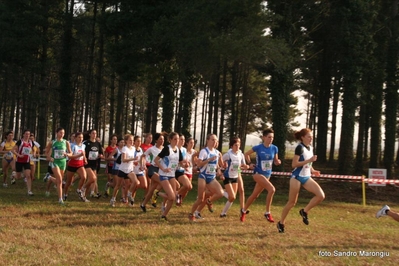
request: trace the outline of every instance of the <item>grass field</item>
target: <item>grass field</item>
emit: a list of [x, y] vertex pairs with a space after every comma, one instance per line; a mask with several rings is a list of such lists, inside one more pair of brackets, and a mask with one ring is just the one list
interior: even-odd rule
[[[143, 214], [137, 203], [133, 208], [120, 203], [115, 208], [109, 207], [109, 198], [91, 199], [91, 203], [82, 203], [74, 192], [70, 192], [66, 207], [59, 206], [54, 188], [50, 197], [44, 197], [45, 185], [41, 180], [36, 180], [33, 185], [35, 196], [27, 197], [24, 181], [18, 180], [16, 185], [0, 189], [0, 265], [396, 265], [399, 259], [399, 248], [397, 244], [399, 224], [387, 216], [376, 220], [375, 213], [386, 202], [399, 211], [398, 192], [394, 187], [388, 187], [377, 193], [368, 190], [368, 206], [364, 208], [361, 204], [361, 184], [319, 181], [326, 194], [326, 201], [309, 213], [310, 225], [304, 225], [298, 212], [312, 196], [305, 191], [301, 191], [299, 202], [289, 215], [286, 224], [286, 233], [279, 235], [275, 224], [268, 223], [263, 217], [265, 198], [265, 191], [250, 208], [251, 212], [244, 223], [239, 222], [239, 204], [237, 200], [229, 211], [227, 218], [218, 218], [225, 199], [215, 203], [215, 212], [211, 213], [206, 210], [202, 213], [205, 219], [193, 223], [188, 221], [187, 216], [197, 192], [192, 190], [182, 207], [173, 207], [166, 222], [160, 220], [160, 210], [148, 206], [148, 212]], [[281, 211], [287, 200], [288, 178], [271, 178], [276, 187], [276, 193], [272, 208], [272, 212], [276, 220], [280, 217]], [[252, 192], [253, 183], [251, 176], [245, 176], [244, 182], [247, 196]], [[101, 175], [99, 184], [102, 189], [105, 183], [105, 177]], [[364, 252], [383, 252], [377, 254], [382, 256], [372, 256]], [[140, 190], [136, 198], [139, 199], [143, 196]]]

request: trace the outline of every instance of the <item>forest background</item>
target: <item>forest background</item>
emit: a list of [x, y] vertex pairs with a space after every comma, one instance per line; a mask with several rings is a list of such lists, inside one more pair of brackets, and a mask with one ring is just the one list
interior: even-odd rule
[[[83, 1], [57, 0], [0, 0], [0, 131], [14, 130], [18, 137], [26, 127], [35, 133], [39, 143], [45, 143], [59, 126], [64, 127], [68, 133], [96, 128], [102, 137], [114, 133], [156, 132], [158, 123], [165, 132], [176, 131], [188, 136], [200, 136], [199, 143], [203, 144], [207, 133], [216, 133], [223, 141], [234, 135], [240, 136], [244, 144], [247, 135], [271, 126], [275, 131], [275, 143], [279, 148], [279, 156], [283, 161], [286, 156], [286, 141], [293, 141], [293, 129], [298, 126], [311, 128], [314, 132], [314, 147], [320, 163], [335, 165], [338, 174], [364, 173], [367, 168], [386, 168], [390, 177], [395, 177], [395, 154], [398, 162], [399, 149], [395, 151], [398, 134], [398, 73], [399, 29], [398, 0], [307, 1], [303, 0], [282, 1], [234, 0], [113, 0]], [[295, 94], [299, 89], [305, 94], [308, 104], [305, 115], [306, 123], [299, 125], [294, 119], [301, 114]], [[342, 114], [340, 126], [337, 122], [338, 113]]]

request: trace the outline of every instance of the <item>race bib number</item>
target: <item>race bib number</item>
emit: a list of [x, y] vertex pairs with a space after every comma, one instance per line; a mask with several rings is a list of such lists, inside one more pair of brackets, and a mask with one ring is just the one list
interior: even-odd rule
[[30, 147], [23, 147], [22, 150], [22, 154], [25, 155], [30, 155], [32, 150]]
[[8, 151], [10, 152], [7, 152], [4, 156], [4, 158], [9, 160], [13, 158], [13, 156], [12, 152]]
[[98, 151], [90, 151], [89, 154], [88, 159], [91, 160], [96, 160], [98, 157]]
[[261, 162], [261, 167], [262, 171], [267, 171], [272, 169], [272, 162], [274, 161], [268, 160], [264, 160], [262, 161]]
[[65, 151], [63, 150], [54, 150], [54, 159], [61, 159], [65, 157]]
[[216, 165], [210, 164], [212, 165], [208, 164], [206, 168], [206, 174], [212, 175], [216, 174]]
[[239, 169], [239, 164], [237, 163], [232, 163], [230, 167], [230, 171], [234, 173], [238, 173]]
[[170, 162], [170, 167], [172, 171], [176, 171], [176, 170], [178, 166], [178, 164], [174, 162], [172, 162], [171, 164]]

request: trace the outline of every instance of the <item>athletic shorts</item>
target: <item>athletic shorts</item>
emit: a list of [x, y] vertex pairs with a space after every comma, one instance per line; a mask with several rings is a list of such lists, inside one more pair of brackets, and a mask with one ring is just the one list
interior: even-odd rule
[[207, 184], [211, 183], [214, 179], [215, 181], [216, 176], [212, 176], [201, 174], [199, 174], [198, 178], [203, 179], [207, 182], [205, 183]]
[[118, 176], [119, 169], [112, 169], [112, 175]]
[[143, 174], [136, 174], [137, 179], [139, 177], [143, 177], [145, 175]]
[[223, 183], [224, 185], [229, 184], [238, 183], [238, 178], [233, 178], [225, 177], [225, 180], [224, 178]]
[[172, 176], [161, 176], [160, 174], [160, 181], [168, 181], [176, 177]]
[[88, 160], [88, 163], [84, 166], [86, 169], [89, 168], [93, 170], [93, 171], [97, 171], [97, 166], [98, 168], [97, 164], [98, 164], [97, 160]]
[[271, 172], [266, 174], [265, 173], [265, 172], [254, 171], [254, 174], [258, 174], [262, 175], [268, 179], [270, 179], [271, 175]]
[[175, 177], [177, 180], [180, 176], [185, 175], [185, 173], [181, 171], [176, 171], [175, 173]]
[[185, 174], [188, 178], [189, 179], [191, 180], [192, 178], [192, 174], [186, 173]]
[[68, 166], [67, 167], [67, 171], [71, 172], [76, 173], [78, 169], [82, 168], [83, 166], [78, 167]]
[[56, 167], [63, 171], [65, 171], [66, 167], [66, 160], [62, 160], [58, 161], [59, 160], [52, 162], [49, 163], [49, 164], [51, 168], [56, 168]]
[[22, 172], [24, 168], [24, 170], [29, 170], [31, 169], [29, 161], [28, 163], [24, 163], [16, 162], [15, 168], [16, 170], [16, 172]]
[[112, 172], [113, 174], [112, 169], [113, 171], [113, 166], [108, 165], [107, 168], [107, 173], [111, 174]]
[[154, 174], [154, 173], [158, 173], [159, 169], [159, 168], [152, 165], [148, 168], [148, 175], [150, 179]]
[[118, 177], [125, 179], [129, 179], [128, 174], [124, 172], [119, 170], [118, 173]]
[[310, 176], [305, 177], [297, 176], [292, 176], [292, 178], [295, 178], [297, 180], [303, 185], [309, 180]]
[[13, 160], [13, 158], [9, 159], [7, 159], [3, 157], [3, 159], [9, 163], [11, 163]]

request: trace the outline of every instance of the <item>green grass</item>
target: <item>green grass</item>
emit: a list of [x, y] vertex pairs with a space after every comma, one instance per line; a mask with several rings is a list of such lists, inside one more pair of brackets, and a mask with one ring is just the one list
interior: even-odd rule
[[[115, 208], [109, 207], [109, 199], [92, 199], [90, 203], [82, 203], [74, 192], [70, 192], [66, 208], [58, 205], [55, 189], [49, 198], [44, 196], [45, 184], [40, 180], [36, 180], [33, 185], [35, 196], [28, 198], [23, 180], [18, 180], [16, 185], [0, 189], [0, 256], [2, 265], [260, 265], [395, 265], [399, 258], [399, 248], [397, 244], [397, 235], [399, 224], [387, 216], [377, 220], [374, 216], [376, 211], [385, 203], [391, 204], [394, 209], [398, 209], [397, 197], [389, 201], [389, 195], [398, 195], [395, 189], [386, 187], [387, 192], [374, 195], [372, 191], [368, 191], [368, 206], [362, 208], [360, 184], [323, 181], [319, 182], [328, 196], [324, 202], [309, 213], [310, 226], [303, 224], [298, 212], [308, 201], [312, 195], [302, 190], [297, 206], [289, 214], [286, 225], [286, 233], [278, 234], [275, 224], [268, 223], [263, 217], [265, 198], [264, 192], [251, 207], [245, 223], [239, 221], [239, 204], [237, 199], [225, 219], [218, 218], [225, 200], [215, 202], [215, 213], [203, 212], [204, 220], [190, 223], [187, 216], [197, 192], [192, 190], [182, 207], [173, 207], [168, 216], [169, 222], [160, 221], [160, 210], [148, 206], [148, 212], [143, 214], [137, 204], [133, 208], [119, 203]], [[282, 209], [286, 203], [288, 190], [288, 178], [274, 178], [272, 182], [276, 185], [276, 194], [272, 208], [272, 212], [276, 220], [280, 217]], [[361, 257], [359, 252], [363, 250], [389, 252], [389, 257]], [[245, 176], [245, 185], [247, 197], [252, 191], [253, 184], [251, 176]], [[357, 252], [357, 257], [334, 256], [334, 251], [347, 252]], [[105, 178], [102, 174], [99, 181], [100, 188], [104, 188]], [[331, 256], [319, 256], [320, 251], [331, 252]], [[140, 190], [136, 200], [143, 196]]]

